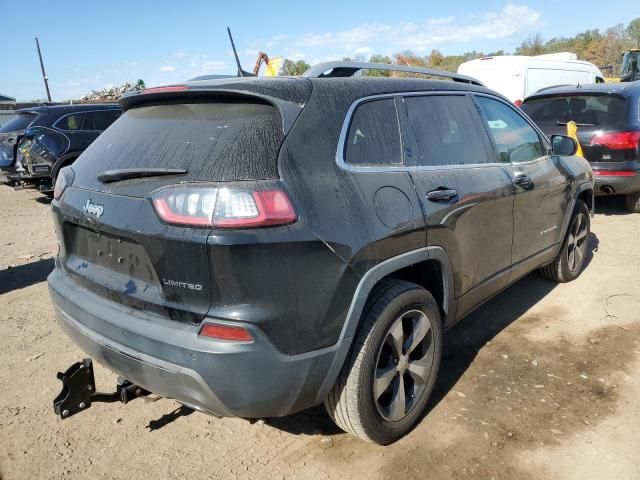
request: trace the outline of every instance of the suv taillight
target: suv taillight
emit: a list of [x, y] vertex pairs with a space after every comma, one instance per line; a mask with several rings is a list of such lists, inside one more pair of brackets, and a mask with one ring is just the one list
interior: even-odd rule
[[634, 131], [632, 132], [624, 132], [604, 133], [596, 135], [591, 139], [590, 144], [593, 145], [600, 145], [613, 150], [626, 150], [639, 148], [640, 142], [640, 131]]
[[59, 200], [62, 196], [67, 187], [71, 185], [73, 181], [74, 177], [74, 173], [70, 166], [61, 169], [58, 173], [54, 187], [54, 199]]
[[199, 227], [230, 228], [256, 228], [294, 223], [297, 218], [294, 208], [285, 192], [281, 188], [268, 187], [264, 189], [250, 189], [239, 187], [202, 187], [178, 186], [154, 192], [151, 198], [155, 209], [160, 219], [169, 224]]

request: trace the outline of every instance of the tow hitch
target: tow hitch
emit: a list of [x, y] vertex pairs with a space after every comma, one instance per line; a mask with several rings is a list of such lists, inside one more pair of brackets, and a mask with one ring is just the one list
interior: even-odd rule
[[93, 402], [100, 402], [111, 403], [120, 401], [125, 404], [136, 398], [148, 395], [150, 392], [118, 376], [116, 392], [110, 393], [96, 392], [95, 381], [92, 360], [86, 357], [82, 362], [75, 363], [68, 368], [66, 372], [58, 372], [57, 377], [63, 384], [62, 390], [53, 403], [55, 413], [64, 419], [89, 408]]

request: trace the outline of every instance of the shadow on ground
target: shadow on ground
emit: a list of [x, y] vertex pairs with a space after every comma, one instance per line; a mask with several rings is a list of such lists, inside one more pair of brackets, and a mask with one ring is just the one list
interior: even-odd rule
[[[532, 273], [517, 282], [473, 312], [461, 321], [445, 334], [443, 348], [443, 358], [437, 382], [431, 397], [426, 415], [449, 393], [474, 361], [480, 350], [485, 344], [518, 319], [554, 289], [557, 284], [543, 278], [536, 273]], [[269, 419], [268, 425], [296, 435], [304, 434], [311, 435], [315, 434], [332, 435], [343, 432], [335, 426], [321, 405], [286, 417]], [[599, 241], [595, 234], [591, 233], [584, 268], [588, 268], [594, 253], [598, 249]]]
[[195, 411], [187, 406], [182, 405], [171, 412], [167, 414], [162, 415], [159, 419], [150, 421], [146, 428], [151, 432], [159, 429], [177, 420], [178, 418], [191, 415]]
[[607, 215], [634, 215], [626, 209], [625, 196], [621, 195], [610, 196], [596, 197], [594, 207], [594, 213], [600, 215], [600, 214]]
[[55, 264], [53, 258], [47, 258], [38, 260], [31, 263], [9, 267], [7, 269], [0, 271], [0, 295], [11, 291], [27, 287], [31, 285], [45, 281], [50, 272], [53, 270]]

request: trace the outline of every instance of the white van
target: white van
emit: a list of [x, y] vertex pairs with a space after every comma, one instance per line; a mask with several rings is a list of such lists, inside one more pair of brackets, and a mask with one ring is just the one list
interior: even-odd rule
[[604, 83], [604, 77], [601, 71], [593, 64], [585, 61], [578, 61], [576, 54], [566, 52], [534, 56], [498, 56], [486, 57], [466, 62], [460, 65], [458, 73], [473, 77], [479, 80], [488, 87], [500, 93], [519, 106], [524, 98], [543, 88], [562, 85], [579, 85], [598, 83]]

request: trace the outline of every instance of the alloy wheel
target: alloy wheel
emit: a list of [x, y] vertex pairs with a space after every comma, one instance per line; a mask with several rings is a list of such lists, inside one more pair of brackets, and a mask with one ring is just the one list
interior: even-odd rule
[[376, 406], [380, 415], [388, 421], [399, 421], [406, 417], [414, 408], [424, 392], [429, 380], [434, 359], [435, 345], [430, 320], [422, 310], [413, 309], [405, 312], [395, 319], [379, 349], [374, 376], [373, 391]]
[[579, 269], [586, 254], [587, 245], [588, 223], [584, 213], [579, 213], [574, 219], [570, 229], [567, 244], [567, 258], [568, 266], [571, 272], [574, 272]]

